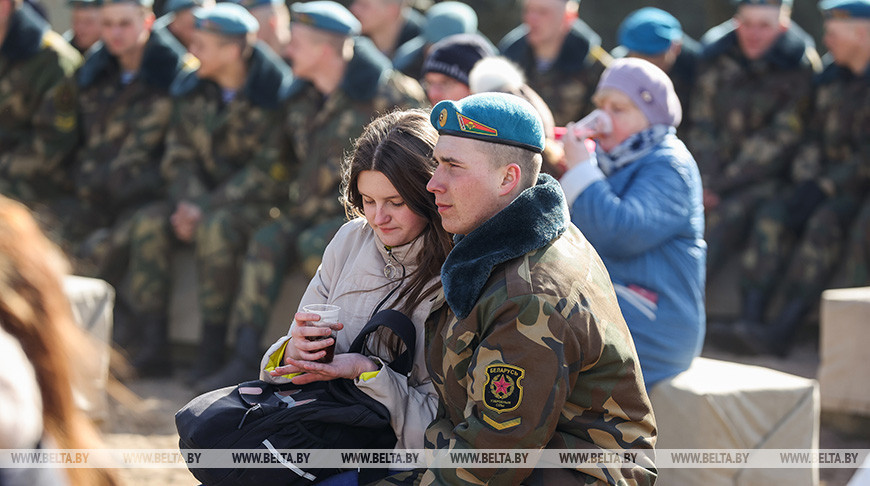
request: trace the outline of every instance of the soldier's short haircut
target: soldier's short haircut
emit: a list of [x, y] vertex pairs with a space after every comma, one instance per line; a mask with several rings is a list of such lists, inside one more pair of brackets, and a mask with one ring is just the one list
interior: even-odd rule
[[484, 142], [486, 145], [485, 150], [489, 152], [490, 160], [495, 167], [502, 167], [514, 162], [521, 168], [521, 174], [520, 185], [522, 189], [530, 188], [535, 185], [542, 166], [542, 155], [524, 148], [503, 144]]
[[349, 60], [353, 54], [353, 39], [347, 36], [318, 29], [311, 29], [313, 34], [319, 41], [328, 45], [339, 55], [345, 60]]
[[224, 39], [225, 43], [237, 45], [240, 50], [241, 58], [246, 60], [252, 55], [254, 46], [257, 41], [257, 32], [251, 32], [244, 35], [221, 35]]

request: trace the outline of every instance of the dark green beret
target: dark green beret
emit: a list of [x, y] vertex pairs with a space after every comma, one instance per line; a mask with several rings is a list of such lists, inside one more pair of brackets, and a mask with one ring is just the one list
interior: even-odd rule
[[224, 2], [209, 8], [198, 9], [194, 12], [196, 29], [224, 35], [236, 36], [259, 31], [259, 22], [242, 6], [234, 3]]
[[308, 2], [292, 4], [290, 8], [291, 14], [291, 23], [297, 23], [307, 25], [314, 28], [342, 35], [349, 36], [359, 35], [361, 27], [359, 22], [349, 10], [340, 4], [330, 0], [320, 0]]
[[870, 0], [824, 0], [819, 3], [819, 7], [825, 19], [870, 19]]
[[430, 122], [442, 134], [475, 139], [483, 141], [520, 147], [538, 153], [543, 152], [545, 140], [543, 124], [536, 110], [530, 103], [516, 95], [502, 93], [488, 92], [469, 96], [457, 101], [444, 100], [436, 104], [430, 115]]

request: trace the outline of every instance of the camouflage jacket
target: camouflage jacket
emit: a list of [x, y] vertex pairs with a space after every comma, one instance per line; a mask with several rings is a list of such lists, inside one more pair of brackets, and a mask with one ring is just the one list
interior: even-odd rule
[[598, 254], [569, 219], [567, 206], [557, 181], [543, 174], [537, 186], [522, 193], [512, 204], [465, 237], [458, 238], [442, 269], [442, 282], [446, 304], [434, 310], [427, 323], [427, 365], [441, 399], [438, 415], [426, 432], [426, 448], [457, 450], [480, 449], [565, 449], [603, 451], [641, 450], [650, 456], [636, 463], [604, 468], [468, 469], [432, 468], [423, 475], [423, 484], [572, 484], [617, 482], [624, 478], [635, 484], [652, 484], [656, 475], [651, 457], [656, 434], [653, 412], [645, 388], [632, 338], [621, 313], [609, 276]]
[[169, 87], [186, 63], [190, 64], [192, 58], [165, 30], [153, 30], [146, 45], [140, 69], [131, 82], [125, 85], [121, 82], [121, 70], [116, 58], [102, 46], [89, 57], [78, 74], [81, 129], [84, 142], [77, 155], [75, 177], [76, 191], [81, 198], [93, 205], [116, 210], [161, 197], [164, 191], [159, 169], [164, 150], [164, 141], [172, 110]]
[[526, 38], [528, 28], [522, 24], [510, 32], [501, 40], [498, 47], [502, 54], [519, 65], [525, 73], [528, 83], [544, 100], [552, 112], [557, 126], [564, 126], [569, 122], [578, 120], [593, 109], [591, 98], [601, 74], [610, 60], [610, 56], [601, 46], [601, 39], [590, 27], [578, 19], [573, 25], [566, 37], [559, 54], [551, 67], [545, 71], [540, 71], [532, 49]]
[[702, 61], [692, 101], [690, 116], [692, 127], [688, 135], [688, 144], [698, 163], [705, 188], [722, 195], [747, 184], [773, 180], [784, 180], [789, 161], [802, 134], [810, 103], [813, 77], [820, 67], [818, 55], [809, 37], [793, 24], [760, 59], [750, 61], [741, 53], [733, 24], [729, 21], [709, 31], [703, 38]]
[[65, 162], [77, 144], [76, 89], [73, 76], [81, 61], [81, 56], [67, 43], [29, 6], [25, 4], [10, 15], [7, 35], [0, 48], [0, 151], [0, 186], [7, 184], [14, 188], [15, 196], [28, 200], [50, 198], [68, 183]]
[[246, 82], [232, 101], [224, 104], [221, 88], [213, 82], [199, 78], [195, 70], [188, 70], [181, 74], [171, 88], [175, 106], [166, 141], [166, 148], [161, 165], [162, 172], [169, 185], [169, 196], [172, 201], [189, 200], [204, 209], [239, 202], [284, 202], [289, 168], [278, 159], [278, 148], [269, 143], [280, 126], [281, 103], [288, 95], [292, 77], [290, 70], [272, 51], [257, 43], [249, 60]]
[[792, 166], [792, 178], [796, 183], [814, 178], [829, 196], [851, 193], [862, 197], [870, 181], [870, 68], [861, 75], [856, 75], [848, 69], [829, 62], [817, 81], [814, 99], [814, 114], [807, 126], [806, 141], [800, 148]]
[[353, 57], [347, 66], [345, 76], [337, 90], [325, 98], [310, 82], [297, 79], [291, 89], [292, 93], [286, 104], [281, 145], [284, 159], [293, 158], [299, 161], [290, 178], [290, 215], [301, 221], [322, 222], [345, 213], [339, 199], [340, 168], [343, 156], [351, 150], [354, 141], [373, 118], [397, 108], [418, 108], [426, 106], [425, 95], [418, 82], [391, 69], [390, 61], [366, 38], [357, 38]]

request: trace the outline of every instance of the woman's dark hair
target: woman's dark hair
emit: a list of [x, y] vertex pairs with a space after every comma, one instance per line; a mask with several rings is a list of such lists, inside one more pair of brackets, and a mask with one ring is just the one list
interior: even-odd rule
[[[441, 267], [452, 247], [452, 236], [443, 229], [433, 194], [427, 191], [426, 187], [437, 165], [432, 157], [433, 148], [439, 136], [429, 121], [429, 114], [421, 109], [389, 112], [367, 125], [362, 135], [355, 141], [353, 154], [345, 159], [342, 170], [342, 198], [348, 218], [364, 216], [363, 198], [358, 189], [358, 177], [361, 172], [369, 170], [380, 172], [385, 175], [411, 210], [426, 219], [427, 223], [419, 238], [423, 239], [421, 252], [417, 256], [417, 269], [409, 275], [404, 275], [398, 294], [394, 300], [400, 307], [396, 309], [410, 317], [416, 307], [440, 287], [440, 280], [435, 279], [440, 275]], [[382, 329], [375, 333], [375, 346], [367, 345], [370, 351], [384, 351], [394, 358], [401, 352], [400, 340], [388, 330]]]
[[395, 301], [404, 303], [399, 310], [408, 314], [426, 297], [439, 288], [438, 284], [429, 285], [430, 281], [440, 274], [441, 267], [452, 246], [451, 236], [443, 229], [433, 194], [427, 191], [426, 187], [437, 165], [431, 156], [439, 135], [430, 123], [428, 113], [418, 109], [389, 112], [368, 124], [363, 133], [355, 142], [353, 154], [344, 161], [342, 173], [342, 197], [348, 217], [364, 216], [362, 196], [359, 192], [357, 183], [360, 172], [370, 170], [379, 172], [385, 175], [411, 210], [426, 219], [427, 223], [420, 237], [424, 239], [421, 252], [418, 256], [417, 270], [408, 276]]

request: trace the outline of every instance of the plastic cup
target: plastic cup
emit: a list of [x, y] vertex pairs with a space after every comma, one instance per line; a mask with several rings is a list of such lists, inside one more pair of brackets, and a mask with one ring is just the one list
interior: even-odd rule
[[[308, 325], [319, 327], [326, 327], [339, 322], [339, 317], [340, 307], [332, 304], [310, 304], [303, 307], [303, 312], [320, 315], [320, 321], [308, 321]], [[327, 336], [308, 337], [309, 340], [316, 341], [326, 339], [330, 337], [333, 338], [333, 343], [325, 349], [327, 355], [315, 361], [322, 363], [329, 363], [334, 359], [335, 343], [337, 336], [337, 331], [332, 329], [331, 334]]]
[[574, 133], [577, 138], [581, 139], [592, 138], [611, 133], [612, 129], [612, 121], [609, 115], [602, 110], [596, 109], [574, 124]]

